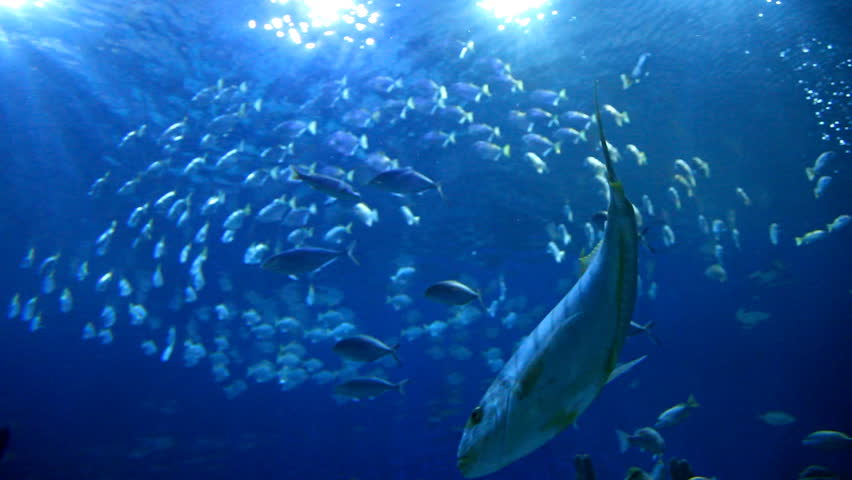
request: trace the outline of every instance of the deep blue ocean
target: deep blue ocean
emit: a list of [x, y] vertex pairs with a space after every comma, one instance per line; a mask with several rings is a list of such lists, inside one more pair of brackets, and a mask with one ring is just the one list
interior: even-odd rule
[[[582, 271], [579, 260], [596, 242], [606, 193], [586, 157], [603, 159], [596, 124], [568, 119], [570, 110], [593, 115], [595, 81], [605, 110], [601, 122], [622, 159], [615, 165], [627, 194], [643, 217], [635, 323], [652, 322], [657, 344], [644, 334], [628, 337], [618, 361], [648, 358], [604, 389], [576, 423], [539, 449], [486, 479], [574, 479], [574, 455], [589, 454], [600, 479], [621, 479], [630, 466], [652, 471], [653, 455], [632, 447], [622, 454], [615, 431], [653, 426], [660, 413], [694, 395], [700, 405], [683, 422], [663, 429], [665, 460], [687, 459], [696, 475], [721, 479], [794, 479], [809, 465], [827, 466], [839, 480], [852, 478], [852, 446], [828, 451], [801, 443], [814, 430], [852, 433], [852, 228], [841, 217], [852, 212], [852, 4], [844, 0], [574, 1], [505, 2], [516, 12], [503, 18], [476, 1], [162, 1], [0, 0], [0, 266], [0, 299], [11, 306], [0, 322], [0, 425], [10, 428], [10, 443], [0, 459], [0, 479], [258, 479], [423, 480], [460, 478], [455, 453], [467, 417], [516, 346], [569, 290]], [[340, 250], [341, 256], [317, 272], [293, 279], [246, 261], [246, 250], [263, 245], [262, 257], [304, 245]], [[365, 333], [399, 347], [400, 366], [388, 358], [360, 366], [342, 360], [331, 348], [343, 337]], [[290, 165], [343, 179], [361, 193], [362, 209], [288, 179]], [[372, 177], [394, 166], [415, 168], [441, 186], [417, 194], [393, 195], [370, 184]], [[356, 375], [408, 382], [375, 398], [355, 401], [335, 395], [335, 386]], [[454, 278], [479, 291], [482, 299], [458, 308], [434, 302], [422, 294], [428, 285]], [[266, 222], [259, 211], [283, 195], [289, 214]], [[769, 411], [786, 412], [791, 422], [774, 426], [759, 417]], [[340, 241], [323, 239], [331, 227], [351, 225]], [[823, 152], [833, 152], [810, 180], [806, 172]], [[247, 206], [241, 226], [226, 229], [227, 218]], [[470, 124], [500, 129], [500, 136], [472, 132]], [[341, 253], [354, 240], [358, 266]], [[306, 240], [296, 243], [290, 233], [302, 226]], [[141, 220], [130, 227], [128, 217], [139, 206]], [[628, 144], [648, 155], [642, 166]], [[104, 319], [107, 305], [117, 314], [114, 323]], [[403, 204], [420, 219], [406, 221]], [[531, 157], [547, 164], [540, 174]], [[147, 313], [134, 320], [133, 305]], [[196, 236], [209, 223], [208, 239]], [[165, 354], [173, 330], [173, 353]]]

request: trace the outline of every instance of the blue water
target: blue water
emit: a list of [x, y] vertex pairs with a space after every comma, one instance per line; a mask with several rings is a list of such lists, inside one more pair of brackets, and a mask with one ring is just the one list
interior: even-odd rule
[[[826, 465], [844, 479], [852, 475], [850, 451], [823, 451], [801, 445], [806, 434], [822, 428], [852, 433], [848, 339], [852, 338], [852, 228], [841, 229], [810, 245], [796, 247], [793, 239], [852, 212], [852, 61], [847, 2], [687, 1], [554, 2], [540, 9], [544, 19], [498, 31], [499, 20], [473, 2], [372, 2], [381, 19], [359, 31], [342, 22], [329, 37], [312, 28], [300, 45], [261, 28], [272, 16], [305, 18], [307, 8], [298, 2], [79, 2], [55, 0], [16, 9], [0, 6], [0, 92], [1, 205], [0, 299], [39, 297], [40, 329], [14, 318], [0, 321], [0, 424], [11, 427], [12, 441], [0, 464], [0, 479], [210, 478], [391, 479], [461, 478], [454, 464], [462, 425], [495, 375], [483, 353], [497, 347], [503, 360], [578, 278], [577, 258], [587, 250], [583, 224], [606, 205], [582, 159], [600, 155], [595, 128], [588, 130], [589, 143], [564, 143], [562, 153], [545, 156], [550, 172], [540, 175], [523, 159], [523, 131], [510, 125], [508, 112], [532, 108], [529, 91], [565, 89], [569, 99], [553, 111], [591, 111], [594, 81], [599, 81], [602, 101], [630, 114], [631, 123], [620, 128], [605, 114], [606, 133], [623, 157], [617, 168], [629, 196], [639, 208], [643, 193], [652, 198], [660, 219], [647, 233], [656, 246], [663, 220], [678, 236], [673, 247], [640, 253], [641, 291], [633, 320], [653, 323], [659, 347], [643, 336], [627, 339], [620, 361], [648, 354], [647, 360], [605, 389], [574, 427], [491, 478], [573, 478], [573, 455], [588, 452], [600, 478], [622, 478], [630, 465], [652, 469], [651, 455], [634, 449], [620, 454], [614, 432], [652, 425], [660, 412], [694, 394], [701, 405], [684, 423], [665, 429], [666, 458], [686, 458], [697, 475], [721, 478], [793, 478], [808, 464]], [[381, 217], [373, 228], [306, 187], [284, 182], [253, 189], [239, 184], [249, 169], [221, 184], [172, 174], [147, 178], [132, 196], [114, 193], [153, 161], [172, 157], [176, 171], [201, 152], [198, 141], [213, 111], [189, 105], [194, 94], [221, 78], [226, 86], [247, 82], [246, 103], [263, 98], [263, 108], [244, 117], [208, 163], [243, 140], [252, 147], [269, 146], [272, 128], [283, 120], [316, 120], [319, 133], [294, 139], [296, 154], [283, 162], [356, 169], [355, 185]], [[359, 402], [337, 400], [332, 383], [305, 382], [285, 392], [277, 380], [261, 383], [247, 377], [247, 368], [295, 341], [333, 373], [342, 368], [329, 339], [316, 342], [289, 332], [258, 341], [237, 314], [224, 324], [198, 317], [220, 302], [241, 310], [252, 308], [249, 291], [279, 315], [293, 314], [306, 332], [329, 307], [304, 305], [310, 284], [339, 291], [357, 332], [400, 343], [401, 365], [362, 366], [359, 372], [408, 382], [404, 397], [395, 392]], [[299, 196], [299, 205], [317, 204], [314, 245], [331, 226], [352, 222], [360, 267], [341, 259], [309, 279], [291, 280], [243, 263], [244, 248], [257, 241], [287, 249], [287, 229], [248, 220], [230, 245], [219, 241], [225, 216], [250, 202], [253, 214], [282, 193]], [[377, 76], [492, 85], [493, 95], [480, 102], [446, 101], [473, 112], [476, 121], [500, 126], [513, 154], [497, 162], [477, 157], [465, 127], [434, 114], [410, 112], [404, 120], [384, 109], [381, 121], [365, 129], [344, 125], [342, 115], [359, 107], [375, 113], [387, 99], [407, 100], [408, 87], [381, 96], [366, 86]], [[368, 135], [368, 152], [382, 151], [440, 181], [446, 200], [433, 191], [402, 200], [369, 188], [363, 152], [347, 158], [326, 145], [336, 129]], [[501, 276], [508, 291], [494, 318], [480, 311], [472, 323], [408, 341], [402, 329], [450, 319], [454, 311], [422, 297], [430, 282], [457, 277], [481, 290], [486, 305], [498, 298]], [[212, 218], [205, 283], [196, 302], [169, 308], [189, 281], [177, 253], [205, 221], [197, 209], [220, 188], [228, 191], [226, 207]], [[132, 249], [138, 230], [124, 226], [132, 209], [175, 188], [181, 198], [194, 191], [187, 229], [151, 212], [156, 228], [153, 240]], [[677, 210], [668, 196], [676, 159], [695, 156], [711, 164], [712, 177], [698, 176], [694, 198], [679, 186], [683, 208]], [[183, 341], [189, 337], [213, 353], [217, 335], [229, 337], [230, 379], [214, 381], [209, 357], [185, 367]], [[699, 213], [740, 231], [739, 249], [728, 231], [721, 235], [726, 282], [706, 277], [715, 242], [698, 228]], [[104, 304], [113, 304], [119, 316], [110, 345], [80, 338], [85, 324], [97, 325]], [[404, 290], [414, 303], [398, 312], [384, 302], [393, 292], [389, 279], [401, 264], [418, 268]], [[834, 179], [818, 200], [803, 170], [829, 149], [837, 154], [824, 173]], [[561, 264], [546, 252], [548, 224], [565, 224], [573, 239]], [[150, 254], [160, 236], [168, 237], [164, 287], [141, 297], [157, 263]], [[95, 291], [95, 280], [111, 269], [134, 283], [130, 299]], [[188, 138], [170, 155], [155, 142], [163, 130], [186, 116], [191, 117]], [[161, 348], [171, 326], [179, 333], [174, 355], [167, 363], [143, 354], [139, 344], [151, 338]], [[525, 93], [494, 85], [492, 63], [499, 57], [525, 85]], [[58, 251], [55, 292], [44, 294], [37, 264]], [[651, 52], [642, 81], [625, 90], [619, 79], [643, 52]], [[147, 123], [149, 143], [139, 150], [116, 148], [123, 135]], [[425, 144], [421, 136], [432, 130], [457, 131], [457, 143], [444, 148]], [[756, 417], [767, 410], [783, 410], [797, 418], [790, 426], [769, 426]], [[95, 256], [95, 241], [114, 218], [119, 224], [107, 255]], [[129, 325], [127, 301], [143, 302], [150, 316], [142, 326]], [[771, 318], [749, 329], [736, 320], [737, 310], [767, 312]], [[87, 195], [91, 183], [110, 170], [109, 187], [97, 199]], [[73, 311], [60, 313], [58, 295], [67, 286], [74, 295]], [[407, 226], [398, 210], [405, 203], [422, 219], [418, 226]], [[222, 387], [242, 378], [247, 391], [229, 399]], [[767, 231], [773, 221], [782, 226], [779, 246], [770, 245]], [[18, 268], [28, 248], [36, 248], [35, 268]], [[626, 144], [648, 153], [648, 165], [639, 167]], [[92, 274], [80, 283], [73, 273], [87, 259]], [[512, 310], [522, 319], [512, 328], [500, 322]], [[351, 99], [336, 101], [345, 75]], [[759, 282], [752, 273], [773, 271], [774, 281]], [[562, 211], [569, 200], [576, 220], [568, 224]], [[750, 194], [749, 207], [736, 196], [736, 186]], [[471, 39], [475, 49], [460, 60], [462, 45]], [[228, 292], [218, 284], [224, 276], [235, 286]], [[240, 102], [215, 111], [233, 111]]]

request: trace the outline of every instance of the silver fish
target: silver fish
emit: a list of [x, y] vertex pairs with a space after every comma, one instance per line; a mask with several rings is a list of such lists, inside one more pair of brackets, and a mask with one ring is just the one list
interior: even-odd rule
[[569, 292], [522, 342], [519, 348], [503, 368], [469, 417], [458, 448], [457, 467], [466, 478], [478, 477], [495, 472], [535, 450], [575, 421], [599, 394], [614, 369], [629, 328], [637, 294], [638, 262], [638, 232], [634, 209], [615, 173], [598, 110], [597, 114], [600, 138], [608, 172], [607, 180], [611, 191], [604, 237], [595, 250], [586, 270]]

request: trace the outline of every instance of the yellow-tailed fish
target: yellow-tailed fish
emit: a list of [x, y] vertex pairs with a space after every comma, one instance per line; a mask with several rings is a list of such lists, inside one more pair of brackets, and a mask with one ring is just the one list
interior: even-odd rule
[[495, 472], [537, 449], [574, 422], [598, 395], [613, 371], [628, 331], [637, 293], [638, 263], [638, 234], [634, 208], [617, 178], [606, 142], [598, 108], [597, 119], [611, 193], [604, 237], [587, 269], [567, 294], [526, 338], [495, 379], [467, 420], [457, 452], [457, 467], [466, 478], [478, 477]]

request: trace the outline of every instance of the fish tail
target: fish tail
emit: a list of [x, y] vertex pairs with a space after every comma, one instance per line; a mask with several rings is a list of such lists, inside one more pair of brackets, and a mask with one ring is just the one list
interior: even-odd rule
[[446, 201], [446, 198], [443, 192], [441, 184], [439, 182], [435, 182], [435, 186], [437, 191], [439, 195], [443, 201]]
[[291, 164], [289, 170], [290, 168], [290, 174], [288, 178], [289, 181], [297, 181], [302, 179], [302, 177], [295, 165], [296, 164]]
[[354, 253], [355, 248], [357, 244], [357, 241], [354, 241], [347, 247], [346, 252], [347, 255], [353, 263], [360, 266], [360, 263], [355, 256]]
[[616, 432], [619, 444], [619, 448], [621, 453], [625, 453], [629, 447], [629, 434], [621, 430], [616, 430]]
[[397, 384], [397, 388], [401, 395], [405, 396], [405, 391], [404, 386], [408, 383], [409, 379], [404, 379]]
[[397, 344], [391, 346], [391, 350], [390, 354], [394, 359], [396, 361], [397, 365], [401, 365], [402, 363], [400, 359], [397, 354], [397, 352], [400, 346], [401, 345], [397, 343]]
[[481, 292], [480, 292], [477, 290], [476, 292], [479, 303], [482, 308], [484, 312], [488, 312], [488, 310], [486, 306], [482, 297]]

